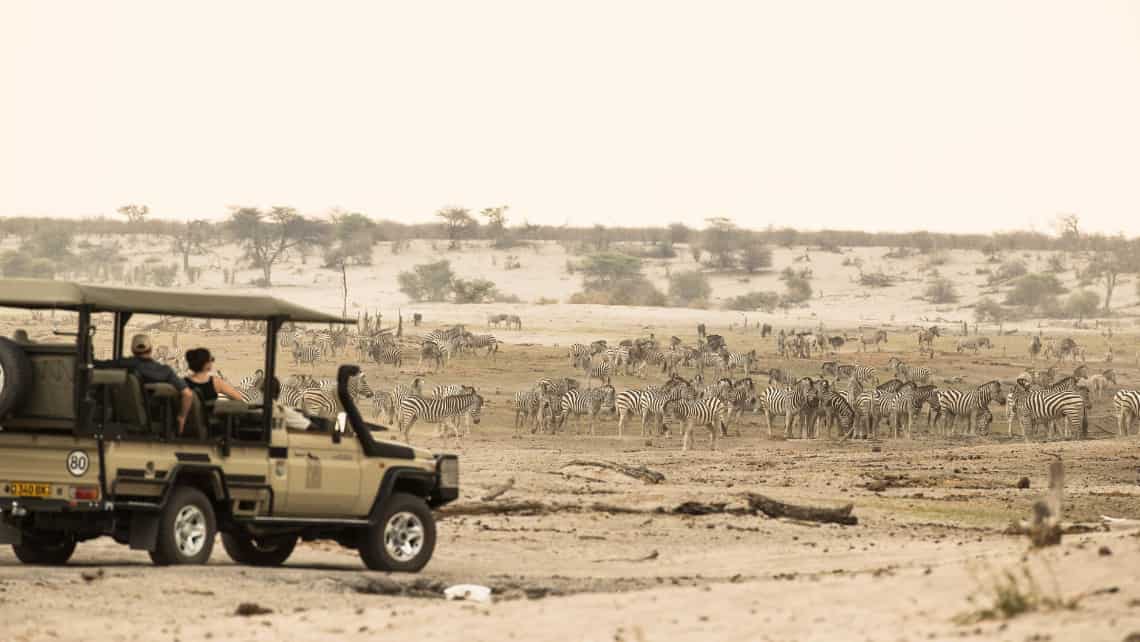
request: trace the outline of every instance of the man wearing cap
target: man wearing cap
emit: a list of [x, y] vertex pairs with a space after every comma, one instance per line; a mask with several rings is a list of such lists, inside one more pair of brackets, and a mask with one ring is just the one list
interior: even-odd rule
[[181, 400], [181, 408], [177, 418], [179, 435], [184, 432], [185, 423], [192, 404], [192, 393], [185, 381], [175, 373], [172, 368], [156, 361], [152, 358], [153, 346], [151, 338], [143, 333], [133, 336], [130, 345], [133, 357], [115, 359], [110, 361], [95, 362], [98, 367], [112, 367], [129, 369], [139, 377], [143, 384], [156, 383], [164, 383], [173, 386], [179, 393]]

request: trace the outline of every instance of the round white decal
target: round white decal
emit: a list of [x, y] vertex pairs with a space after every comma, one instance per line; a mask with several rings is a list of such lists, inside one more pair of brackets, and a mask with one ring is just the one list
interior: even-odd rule
[[67, 455], [67, 468], [70, 474], [77, 477], [84, 475], [87, 471], [89, 466], [89, 458], [85, 451], [79, 450], [74, 450]]

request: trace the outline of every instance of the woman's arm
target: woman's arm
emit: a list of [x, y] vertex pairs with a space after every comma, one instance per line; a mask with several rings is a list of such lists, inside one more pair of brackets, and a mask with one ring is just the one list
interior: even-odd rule
[[243, 400], [242, 394], [236, 389], [220, 377], [214, 375], [211, 380], [213, 381], [215, 391], [220, 394], [224, 395], [230, 399], [239, 401]]

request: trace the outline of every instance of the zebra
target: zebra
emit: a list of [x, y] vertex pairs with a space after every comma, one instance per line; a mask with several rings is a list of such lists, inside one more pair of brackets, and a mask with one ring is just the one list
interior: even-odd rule
[[1129, 389], [1117, 390], [1113, 398], [1119, 436], [1127, 436], [1134, 426], [1136, 421], [1140, 416], [1140, 391]]
[[588, 386], [592, 385], [592, 380], [597, 379], [605, 385], [611, 385], [612, 376], [617, 366], [612, 361], [603, 361], [599, 363], [590, 365], [585, 370]]
[[634, 388], [625, 390], [618, 394], [615, 398], [614, 408], [618, 418], [618, 435], [619, 439], [623, 437], [625, 424], [631, 415], [635, 414], [639, 414], [643, 396], [647, 394], [647, 391]]
[[462, 325], [458, 325], [448, 328], [442, 328], [430, 331], [422, 339], [423, 344], [429, 342], [441, 345], [453, 339], [457, 339], [463, 335], [465, 331]]
[[761, 398], [761, 403], [765, 416], [769, 437], [772, 438], [772, 423], [771, 418], [773, 414], [785, 414], [785, 425], [784, 438], [791, 438], [791, 432], [795, 419], [807, 404], [809, 400], [814, 398], [816, 394], [813, 379], [805, 377], [796, 382], [795, 386], [771, 386], [765, 390]]
[[315, 367], [316, 363], [320, 362], [322, 357], [322, 351], [320, 347], [312, 344], [308, 345], [303, 345], [299, 342], [294, 342], [292, 352], [294, 362], [294, 366], [299, 366], [302, 364], [307, 364], [311, 367]]
[[588, 415], [590, 419], [589, 434], [594, 435], [597, 415], [604, 409], [613, 409], [615, 404], [615, 392], [613, 386], [605, 385], [598, 388], [585, 391], [571, 390], [565, 393], [561, 398], [559, 403], [561, 416], [558, 427], [562, 428], [571, 413], [580, 418], [577, 422], [578, 434], [581, 428], [580, 415]]
[[940, 331], [937, 325], [929, 328], [920, 330], [917, 336], [920, 353], [928, 353], [932, 359], [934, 352], [933, 343], [935, 338], [940, 336]]
[[393, 393], [385, 391], [376, 391], [372, 397], [373, 403], [373, 416], [378, 418], [382, 415], [386, 415], [386, 420], [389, 425], [394, 422], [396, 409], [395, 398]]
[[378, 343], [370, 346], [367, 351], [367, 357], [379, 365], [390, 364], [398, 368], [402, 365], [402, 350], [397, 344], [382, 344]]
[[928, 384], [933, 372], [928, 367], [922, 366], [911, 366], [906, 364], [897, 357], [891, 357], [888, 361], [887, 368], [894, 370], [896, 377], [904, 381], [913, 382], [917, 384]]
[[464, 394], [470, 394], [476, 392], [475, 387], [459, 384], [441, 384], [432, 389], [432, 397], [437, 398], [448, 396]]
[[745, 353], [728, 351], [725, 355], [726, 367], [731, 374], [737, 367], [742, 367], [746, 376], [751, 373], [751, 369], [757, 358], [756, 350], [754, 349]]
[[882, 405], [888, 418], [893, 438], [898, 438], [904, 417], [906, 421], [906, 433], [909, 438], [913, 438], [913, 417], [912, 413], [915, 394], [915, 382], [906, 382], [894, 392], [885, 394], [882, 399]]
[[971, 339], [959, 339], [956, 345], [956, 352], [961, 353], [967, 350], [972, 350], [974, 354], [978, 353], [980, 349], [992, 349], [992, 345], [989, 338], [985, 337], [978, 337]]
[[568, 391], [574, 389], [579, 389], [580, 385], [576, 379], [570, 378], [563, 378], [555, 380], [547, 378], [537, 380], [535, 387], [542, 390], [547, 394], [559, 398]]
[[453, 421], [453, 429], [456, 439], [460, 437], [460, 421], [466, 417], [468, 428], [467, 433], [470, 434], [470, 423], [479, 424], [484, 403], [483, 397], [476, 393], [449, 396], [438, 399], [431, 399], [418, 396], [406, 396], [401, 400], [399, 414], [399, 430], [405, 443], [410, 443], [410, 430], [416, 421], [441, 424], [441, 432], [446, 433], [447, 422]]
[[658, 420], [658, 430], [662, 432], [665, 428], [663, 409], [665, 402], [674, 399], [684, 399], [696, 398], [696, 392], [691, 383], [679, 377], [675, 376], [659, 387], [646, 389], [641, 398], [641, 416], [642, 436], [647, 435], [647, 425], [649, 416], [656, 416]]
[[674, 399], [665, 403], [662, 409], [663, 414], [672, 414], [676, 419], [684, 421], [684, 428], [682, 434], [682, 451], [688, 451], [692, 444], [694, 426], [708, 426], [710, 433], [711, 449], [716, 451], [718, 433], [727, 432], [726, 424], [729, 413], [729, 406], [716, 396], [707, 398], [694, 400]]
[[257, 369], [254, 374], [245, 376], [240, 379], [237, 386], [239, 389], [248, 389], [255, 390], [259, 389], [263, 386], [265, 378], [263, 369]]
[[491, 357], [493, 361], [497, 355], [499, 345], [499, 341], [492, 335], [488, 334], [471, 334], [469, 333], [464, 335], [463, 340], [464, 347], [472, 349], [477, 349], [486, 348], [486, 356]]
[[948, 435], [952, 435], [959, 416], [968, 416], [967, 430], [973, 431], [977, 427], [979, 413], [988, 412], [989, 403], [996, 399], [1001, 406], [1007, 403], [1006, 398], [1002, 396], [1001, 383], [993, 380], [979, 386], [973, 391], [963, 391], [952, 388], [940, 389], [938, 395], [940, 407], [939, 412], [944, 416], [943, 423], [943, 432]]
[[393, 387], [392, 393], [394, 406], [397, 410], [402, 407], [403, 399], [410, 396], [414, 396], [423, 397], [423, 379], [420, 377], [415, 377], [410, 385], [396, 383]]
[[[828, 389], [820, 394], [818, 400], [818, 405], [822, 420], [827, 431], [827, 438], [831, 438], [831, 430], [833, 425], [837, 426], [836, 436], [846, 435], [853, 427], [855, 419], [855, 412], [846, 398], [841, 394], [832, 389]], [[815, 434], [818, 438], [818, 430]]]
[[880, 344], [888, 342], [887, 332], [883, 329], [879, 329], [870, 334], [865, 332], [861, 333], [859, 338], [860, 344], [860, 352], [866, 351], [868, 345], [873, 345], [877, 352], [881, 352]]
[[508, 330], [512, 329], [512, 328], [518, 331], [522, 331], [522, 323], [520, 315], [511, 314], [506, 316], [506, 326]]
[[570, 367], [578, 367], [584, 362], [588, 362], [592, 354], [590, 347], [580, 343], [570, 344], [568, 351], [569, 363]]
[[1080, 393], [1069, 391], [1053, 392], [1032, 390], [1022, 381], [1018, 381], [1014, 388], [1014, 395], [1015, 412], [1021, 424], [1024, 438], [1028, 441], [1030, 428], [1035, 423], [1051, 422], [1056, 419], [1064, 419], [1062, 433], [1070, 437], [1075, 433], [1082, 435], [1087, 431], [1087, 407]]
[[551, 413], [551, 402], [549, 397], [540, 389], [515, 392], [514, 403], [516, 412], [515, 417], [514, 436], [518, 436], [521, 427], [528, 423], [532, 426], [529, 431], [533, 434]]
[[[337, 391], [337, 385], [335, 381], [325, 379], [318, 382], [317, 386], [303, 389], [300, 394], [300, 403], [299, 408], [311, 415], [329, 418], [334, 417], [343, 410]], [[365, 398], [371, 398], [375, 395], [368, 382], [365, 374], [361, 373], [350, 378], [348, 382], [348, 393], [352, 399]]]
[[444, 368], [446, 361], [444, 354], [439, 345], [432, 341], [424, 341], [421, 346], [420, 355], [420, 359], [418, 368], [422, 369], [423, 361], [427, 359], [434, 362], [433, 372]]

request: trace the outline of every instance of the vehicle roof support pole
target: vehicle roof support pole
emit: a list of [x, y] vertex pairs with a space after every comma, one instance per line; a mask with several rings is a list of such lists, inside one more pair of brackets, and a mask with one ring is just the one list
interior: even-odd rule
[[112, 359], [117, 359], [123, 357], [125, 326], [133, 315], [131, 312], [115, 312], [114, 317], [113, 346]]
[[274, 387], [272, 383], [275, 379], [275, 374], [277, 350], [277, 334], [283, 323], [281, 318], [275, 317], [266, 320], [266, 347], [264, 371], [263, 410], [263, 437], [266, 444], [271, 443], [271, 437], [274, 401], [271, 397]]
[[74, 400], [76, 427], [84, 431], [90, 428], [87, 424], [91, 419], [88, 412], [87, 394], [90, 370], [93, 366], [91, 359], [91, 349], [92, 345], [90, 333], [91, 325], [91, 309], [87, 305], [78, 309], [78, 324], [76, 341], [77, 354], [74, 393]]

